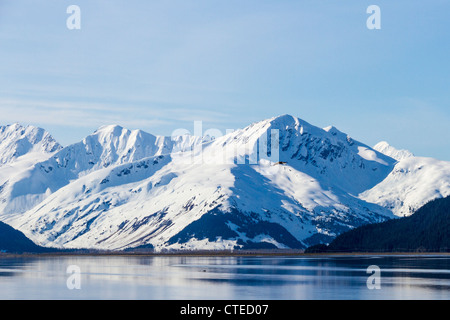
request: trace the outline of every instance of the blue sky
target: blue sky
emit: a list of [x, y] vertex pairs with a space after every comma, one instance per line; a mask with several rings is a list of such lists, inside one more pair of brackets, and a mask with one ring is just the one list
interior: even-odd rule
[[[154, 134], [169, 135], [177, 128], [193, 129], [193, 121], [202, 120], [204, 128], [237, 129], [256, 121], [288, 113], [321, 127], [333, 125], [360, 141], [372, 145], [384, 139], [399, 148], [406, 148], [418, 155], [450, 160], [450, 2], [446, 0], [417, 1], [301, 0], [108, 0], [0, 0], [0, 124], [19, 123], [37, 125], [50, 131], [57, 140], [66, 145], [80, 140], [103, 124], [119, 124], [130, 129], [138, 128]], [[81, 30], [69, 30], [66, 26], [66, 7], [76, 3], [81, 9]], [[381, 30], [368, 30], [366, 8], [373, 3], [381, 8]]]

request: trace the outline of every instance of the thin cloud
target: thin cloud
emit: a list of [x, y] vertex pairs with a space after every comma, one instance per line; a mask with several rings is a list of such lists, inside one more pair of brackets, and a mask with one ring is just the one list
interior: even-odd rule
[[47, 101], [40, 100], [0, 99], [0, 111], [2, 122], [15, 122], [20, 121], [24, 123], [37, 123], [42, 126], [47, 125], [54, 125], [74, 127], [97, 127], [107, 124], [119, 124], [124, 126], [139, 127], [169, 126], [174, 127], [178, 124], [183, 122], [202, 121], [214, 123], [219, 123], [226, 119], [231, 118], [228, 114], [221, 112], [202, 109], [174, 107], [165, 106], [164, 108], [152, 107], [139, 105], [98, 103], [80, 102], [56, 101], [51, 100]]

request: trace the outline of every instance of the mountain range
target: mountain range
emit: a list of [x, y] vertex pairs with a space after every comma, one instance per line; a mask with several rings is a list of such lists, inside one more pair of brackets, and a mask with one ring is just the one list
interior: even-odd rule
[[157, 136], [138, 130], [131, 130], [115, 125], [102, 127], [78, 143], [63, 147], [43, 129], [16, 124], [0, 127], [0, 220], [20, 231], [40, 246], [59, 248], [88, 248], [114, 250], [142, 247], [158, 250], [172, 249], [306, 248], [312, 245], [331, 242], [337, 235], [359, 226], [410, 215], [428, 201], [450, 195], [450, 162], [415, 156], [407, 150], [398, 150], [383, 141], [372, 148], [350, 137], [333, 126], [322, 129], [289, 114], [257, 122], [219, 137], [182, 135], [171, 137]]

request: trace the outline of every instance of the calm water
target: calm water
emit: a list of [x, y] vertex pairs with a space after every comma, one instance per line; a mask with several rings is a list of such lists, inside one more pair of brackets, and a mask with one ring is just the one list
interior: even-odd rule
[[[450, 299], [450, 256], [341, 256], [339, 257], [284, 257], [56, 257], [34, 258], [0, 258], [0, 299], [156, 299], [160, 300], [183, 299], [271, 300], [284, 299], [290, 300], [305, 299]], [[367, 286], [368, 273], [367, 268], [373, 264], [380, 268], [380, 289], [369, 290]], [[67, 274], [67, 268], [74, 265], [79, 268], [80, 274]], [[69, 289], [67, 285], [68, 277], [70, 283], [81, 286], [80, 289]]]

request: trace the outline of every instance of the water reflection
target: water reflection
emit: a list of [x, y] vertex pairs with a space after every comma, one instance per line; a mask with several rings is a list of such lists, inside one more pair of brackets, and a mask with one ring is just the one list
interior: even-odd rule
[[[120, 257], [103, 257], [70, 256], [60, 257], [0, 258], [0, 299], [233, 299], [264, 300], [287, 299], [450, 299], [450, 256], [336, 256], [314, 257], [198, 257], [191, 256], [181, 257]], [[368, 277], [367, 270], [368, 265], [378, 265], [381, 270], [381, 290], [368, 290], [366, 283]], [[80, 268], [81, 290], [69, 290], [66, 285], [68, 275], [66, 271], [69, 265], [75, 265]]]

